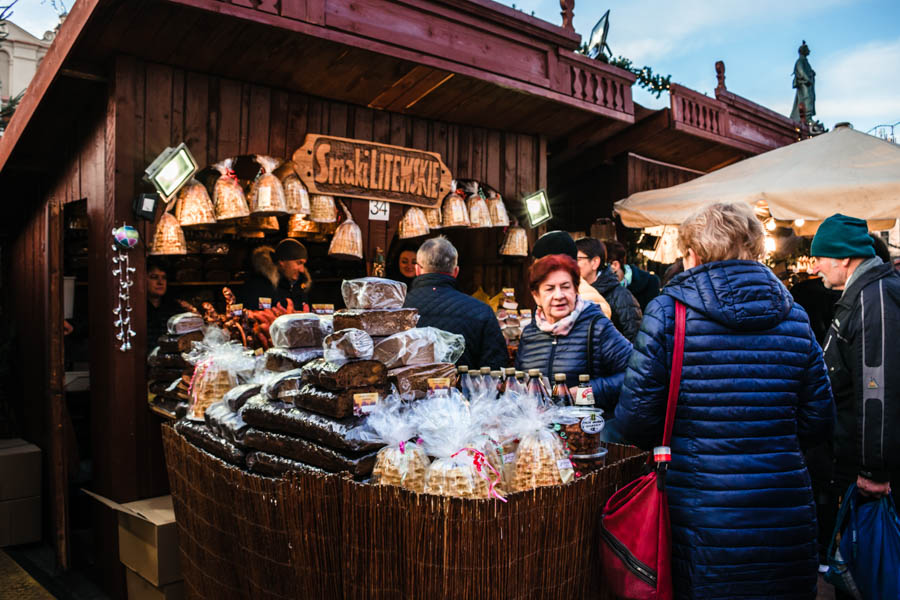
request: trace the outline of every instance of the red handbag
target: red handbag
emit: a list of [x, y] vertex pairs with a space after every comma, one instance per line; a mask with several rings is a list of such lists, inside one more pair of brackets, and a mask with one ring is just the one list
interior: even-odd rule
[[653, 471], [633, 481], [613, 494], [604, 507], [601, 519], [601, 557], [605, 584], [619, 597], [628, 600], [669, 600], [673, 599], [671, 560], [671, 532], [668, 505], [665, 490], [665, 476], [671, 457], [670, 443], [681, 377], [685, 335], [686, 307], [676, 300], [675, 340], [662, 445], [654, 449], [653, 457], [655, 467]]

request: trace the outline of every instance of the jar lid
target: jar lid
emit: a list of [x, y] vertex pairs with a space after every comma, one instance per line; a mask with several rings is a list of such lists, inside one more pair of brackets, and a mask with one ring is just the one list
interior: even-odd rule
[[569, 458], [576, 460], [588, 460], [601, 458], [606, 456], [609, 450], [605, 448], [601, 448], [599, 452], [593, 454], [579, 455], [572, 454]]
[[586, 417], [601, 417], [603, 414], [603, 409], [591, 406], [577, 405], [559, 407], [559, 412], [560, 416], [572, 417], [580, 419]]

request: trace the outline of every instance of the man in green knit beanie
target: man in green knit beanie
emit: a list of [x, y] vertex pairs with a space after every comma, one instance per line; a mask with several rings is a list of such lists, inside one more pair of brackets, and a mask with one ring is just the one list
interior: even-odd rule
[[866, 221], [837, 213], [825, 220], [820, 226], [813, 240], [810, 253], [814, 260], [813, 272], [820, 274], [826, 287], [844, 291], [835, 306], [835, 314], [826, 336], [823, 349], [835, 399], [836, 417], [833, 441], [833, 494], [840, 498], [851, 483], [856, 483], [862, 494], [878, 497], [890, 494], [892, 482], [900, 486], [900, 384], [900, 352], [896, 349], [900, 335], [900, 274], [876, 256]]

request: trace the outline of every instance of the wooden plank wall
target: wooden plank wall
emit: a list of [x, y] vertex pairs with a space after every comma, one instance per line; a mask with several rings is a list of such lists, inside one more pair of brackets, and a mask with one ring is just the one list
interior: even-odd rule
[[[426, 120], [328, 100], [152, 63], [136, 63], [135, 84], [134, 124], [128, 125], [132, 142], [135, 178], [164, 147], [185, 141], [202, 167], [239, 154], [267, 154], [285, 159], [302, 144], [307, 133], [328, 134], [439, 152], [455, 177], [476, 179], [500, 190], [511, 213], [522, 213], [521, 197], [546, 185], [546, 142], [542, 138]], [[498, 251], [503, 235], [499, 228], [485, 231], [467, 230], [447, 233], [460, 251], [461, 287], [470, 293], [480, 286], [491, 295], [507, 285], [517, 285], [521, 301], [526, 301], [523, 260], [499, 257]], [[388, 251], [404, 209], [399, 205], [391, 205], [390, 222], [367, 221], [368, 202], [349, 199], [348, 206], [363, 231], [367, 262], [373, 259], [377, 245]], [[142, 233], [147, 240], [152, 233], [148, 226]]]

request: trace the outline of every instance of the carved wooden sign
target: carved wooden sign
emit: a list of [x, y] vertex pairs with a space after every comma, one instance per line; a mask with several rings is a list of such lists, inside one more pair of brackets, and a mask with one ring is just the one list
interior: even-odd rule
[[438, 153], [364, 141], [309, 133], [301, 147], [295, 151], [292, 158], [296, 172], [311, 193], [386, 201], [428, 207], [437, 207], [442, 199], [450, 191], [452, 176]]

